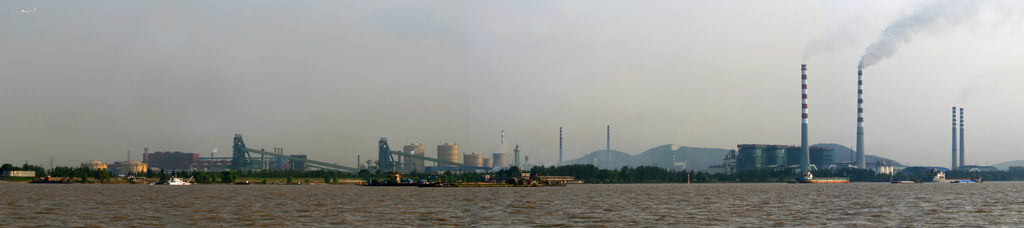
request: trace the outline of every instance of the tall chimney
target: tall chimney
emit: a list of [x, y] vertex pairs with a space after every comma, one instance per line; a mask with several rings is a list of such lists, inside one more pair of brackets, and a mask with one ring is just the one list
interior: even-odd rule
[[957, 169], [958, 165], [957, 154], [957, 119], [956, 108], [955, 106], [951, 109], [953, 109], [952, 114], [953, 119], [952, 126], [952, 156], [951, 160], [952, 162], [951, 169], [953, 170]]
[[858, 103], [857, 136], [857, 144], [856, 146], [857, 160], [856, 164], [858, 169], [866, 169], [865, 161], [864, 146], [863, 137], [864, 133], [863, 128], [863, 108], [862, 71], [858, 69]]
[[606, 169], [610, 169], [611, 168], [610, 163], [611, 159], [610, 158], [610, 125], [608, 125], [607, 128], [607, 136], [606, 155], [607, 153]]
[[501, 132], [501, 145], [504, 145], [504, 133], [502, 129]]
[[802, 133], [801, 150], [800, 154], [801, 158], [801, 170], [804, 172], [810, 172], [809, 159], [808, 119], [807, 85], [807, 75], [806, 73], [807, 69], [806, 64], [802, 64], [801, 68], [802, 80]]
[[562, 158], [563, 151], [562, 142], [563, 137], [562, 134], [562, 127], [560, 127], [559, 142], [559, 161], [558, 165], [561, 166], [563, 161]]
[[960, 108], [960, 157], [959, 161], [960, 163], [959, 167], [963, 167], [965, 164], [965, 160], [964, 133], [964, 127], [963, 123], [964, 117], [963, 112], [963, 108]]

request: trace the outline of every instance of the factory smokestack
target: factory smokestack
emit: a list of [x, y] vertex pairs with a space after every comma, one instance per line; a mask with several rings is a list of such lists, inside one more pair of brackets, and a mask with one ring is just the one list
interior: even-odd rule
[[501, 132], [501, 145], [504, 145], [504, 133], [502, 129]]
[[606, 164], [606, 168], [610, 169], [610, 146], [610, 125], [608, 125], [607, 128], [607, 135], [606, 156], [607, 159]]
[[952, 160], [951, 170], [953, 170], [957, 169], [958, 165], [957, 154], [957, 119], [956, 108], [955, 106], [951, 109], [953, 109], [952, 114], [953, 119], [952, 126], [952, 155], [951, 162]]
[[960, 150], [959, 167], [963, 167], [965, 164], [965, 160], [964, 133], [964, 127], [963, 123], [964, 117], [963, 112], [963, 108], [960, 108]]
[[563, 136], [562, 131], [562, 127], [560, 127], [559, 130], [559, 161], [558, 165], [561, 166], [563, 161], [563, 155], [562, 157], [563, 151], [562, 142]]
[[857, 159], [856, 164], [858, 169], [865, 169], [865, 163], [864, 146], [863, 137], [864, 133], [863, 128], [863, 108], [862, 71], [858, 69], [858, 97], [857, 132], [856, 153]]
[[810, 172], [809, 161], [809, 155], [808, 122], [808, 112], [807, 89], [807, 69], [806, 64], [802, 64], [801, 68], [802, 82], [802, 133], [800, 158], [801, 166], [801, 170], [804, 172]]

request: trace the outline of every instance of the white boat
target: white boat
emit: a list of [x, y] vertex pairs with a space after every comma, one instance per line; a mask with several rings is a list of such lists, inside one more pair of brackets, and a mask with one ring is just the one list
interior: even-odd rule
[[[187, 181], [184, 180], [180, 178], [175, 177], [171, 177], [167, 182], [154, 183], [156, 184], [155, 185], [191, 185], [190, 181], [191, 183], [192, 178], [191, 178]], [[153, 185], [154, 185], [154, 184], [150, 184]]]
[[[172, 178], [168, 181], [167, 185], [191, 185], [191, 183], [187, 181], [185, 181], [180, 178]], [[188, 181], [191, 181], [191, 177], [190, 180]]]

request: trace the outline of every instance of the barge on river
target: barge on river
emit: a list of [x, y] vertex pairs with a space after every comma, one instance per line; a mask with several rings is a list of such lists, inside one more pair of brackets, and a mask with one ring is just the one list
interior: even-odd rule
[[849, 183], [849, 177], [819, 177], [815, 178], [810, 172], [806, 172], [802, 177], [796, 178], [797, 183]]

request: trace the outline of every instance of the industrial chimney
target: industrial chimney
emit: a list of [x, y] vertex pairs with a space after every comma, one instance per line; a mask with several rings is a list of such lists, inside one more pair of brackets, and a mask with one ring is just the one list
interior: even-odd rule
[[953, 170], [957, 169], [958, 165], [957, 154], [957, 119], [956, 108], [955, 106], [951, 109], [953, 109], [952, 114], [953, 119], [952, 126], [952, 155], [951, 162], [952, 160], [951, 170]]
[[864, 146], [863, 137], [864, 133], [863, 128], [863, 108], [862, 71], [858, 69], [858, 108], [857, 133], [856, 152], [857, 160], [856, 164], [858, 169], [865, 169], [865, 163]]
[[802, 64], [801, 68], [802, 82], [802, 135], [800, 156], [801, 168], [803, 172], [810, 172], [809, 163], [809, 150], [808, 127], [808, 113], [807, 90], [807, 75], [806, 73], [807, 69], [806, 64]]
[[963, 108], [960, 108], [960, 150], [959, 167], [963, 167], [965, 164], [965, 160], [964, 133], [964, 127], [963, 123], [964, 117], [963, 112]]
[[562, 158], [563, 151], [562, 148], [562, 127], [560, 127], [559, 130], [560, 130], [559, 139], [559, 161], [558, 165], [561, 166], [563, 161]]
[[610, 125], [608, 125], [607, 128], [607, 138], [606, 151], [607, 157], [606, 164], [606, 169], [610, 169], [611, 168], [610, 163], [611, 159], [610, 158]]

